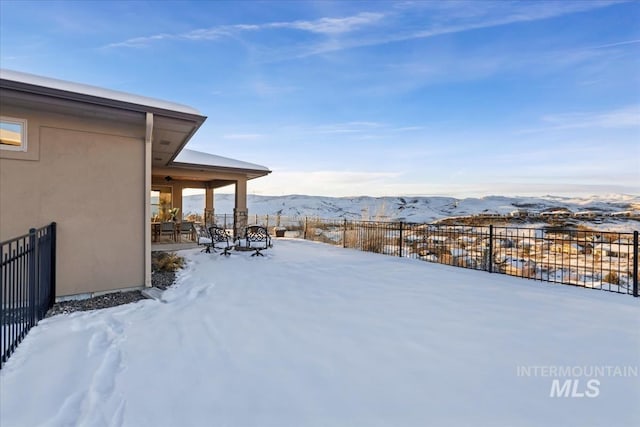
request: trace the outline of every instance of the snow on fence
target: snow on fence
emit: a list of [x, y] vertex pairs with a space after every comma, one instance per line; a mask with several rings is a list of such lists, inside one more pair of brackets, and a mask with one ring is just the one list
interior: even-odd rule
[[31, 229], [28, 234], [0, 243], [0, 368], [24, 338], [31, 327], [35, 326], [45, 315], [48, 309], [53, 305], [55, 297], [55, 264], [56, 242], [56, 223], [37, 229]]
[[487, 226], [460, 226], [371, 221], [331, 220], [316, 218], [299, 218], [249, 215], [249, 222], [269, 227], [287, 228], [286, 236], [306, 239], [382, 254], [420, 259], [426, 261], [550, 282], [603, 290], [638, 296], [638, 232], [626, 233], [556, 228], [530, 228]]

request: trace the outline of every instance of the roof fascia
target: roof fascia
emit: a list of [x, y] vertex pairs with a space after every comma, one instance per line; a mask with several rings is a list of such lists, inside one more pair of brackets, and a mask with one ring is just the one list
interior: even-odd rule
[[265, 176], [272, 172], [271, 170], [256, 169], [244, 168], [237, 168], [220, 166], [216, 166], [197, 164], [190, 163], [172, 162], [169, 167], [183, 168], [188, 169], [194, 169], [212, 171], [216, 171], [232, 173], [236, 173], [247, 174], [247, 173], [258, 174], [261, 176]]
[[206, 120], [206, 116], [204, 116], [166, 109], [127, 102], [123, 101], [100, 97], [57, 89], [4, 79], [0, 79], [0, 87], [17, 91], [30, 93], [69, 100], [121, 109], [130, 110], [138, 112], [149, 112], [155, 114], [192, 121], [198, 123], [198, 127]]
[[126, 121], [134, 121], [139, 120], [144, 117], [144, 113], [138, 111], [126, 110], [94, 104], [87, 105], [87, 104], [82, 105], [75, 101], [56, 97], [50, 97], [38, 94], [14, 90], [6, 89], [3, 86], [0, 90], [0, 101], [1, 105], [15, 103], [23, 108], [27, 106], [35, 106], [40, 109], [50, 109], [63, 110], [71, 112], [76, 111], [80, 115], [96, 115], [102, 117]]

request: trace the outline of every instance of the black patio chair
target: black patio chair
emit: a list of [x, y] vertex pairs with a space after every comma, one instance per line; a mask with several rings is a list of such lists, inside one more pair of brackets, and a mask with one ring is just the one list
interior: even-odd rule
[[210, 253], [210, 248], [212, 244], [212, 240], [208, 230], [200, 224], [194, 224], [194, 228], [196, 237], [196, 241], [199, 247], [200, 245], [204, 246], [202, 252]]
[[230, 256], [230, 250], [233, 249], [232, 239], [225, 229], [217, 226], [212, 226], [208, 228], [211, 239], [211, 243], [209, 248], [216, 252], [216, 249], [222, 249], [221, 255]]
[[246, 227], [245, 231], [244, 242], [245, 248], [250, 249], [256, 251], [250, 256], [265, 256], [261, 252], [267, 249], [272, 247], [272, 242], [271, 237], [265, 227], [256, 225]]

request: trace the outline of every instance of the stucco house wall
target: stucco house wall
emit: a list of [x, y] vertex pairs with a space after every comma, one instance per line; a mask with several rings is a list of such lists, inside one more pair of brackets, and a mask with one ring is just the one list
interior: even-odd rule
[[27, 119], [27, 153], [17, 153], [0, 150], [0, 242], [24, 234], [30, 227], [43, 226], [53, 221], [58, 223], [57, 279], [57, 296], [91, 293], [143, 286], [145, 278], [145, 196], [144, 192], [145, 134], [144, 115], [140, 114], [125, 118], [116, 116], [110, 118], [95, 114], [58, 112], [45, 106], [24, 108], [12, 104], [5, 99], [2, 104], [1, 115]]
[[[56, 263], [56, 297], [93, 295], [99, 293], [151, 286], [151, 256], [152, 244], [151, 199], [152, 181], [169, 179], [178, 194], [183, 187], [206, 188], [205, 218], [213, 214], [213, 189], [234, 183], [236, 190], [235, 226], [239, 230], [246, 222], [246, 182], [272, 172], [264, 166], [186, 149], [184, 147], [207, 118], [198, 111], [182, 104], [9, 70], [0, 69], [0, 113], [3, 131], [0, 149], [0, 243], [24, 234], [32, 227], [41, 227], [54, 221], [58, 224]], [[26, 128], [26, 144], [19, 140]], [[174, 203], [181, 208], [181, 200], [178, 196]]]

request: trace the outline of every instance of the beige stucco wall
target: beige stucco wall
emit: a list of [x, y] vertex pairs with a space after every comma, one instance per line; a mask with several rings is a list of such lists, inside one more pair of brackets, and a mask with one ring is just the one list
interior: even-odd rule
[[1, 114], [27, 119], [29, 155], [23, 160], [10, 159], [0, 151], [0, 242], [25, 233], [32, 227], [39, 227], [54, 221], [58, 222], [57, 281], [57, 296], [107, 291], [144, 285], [145, 240], [144, 148], [145, 124], [143, 115], [137, 120], [101, 119], [89, 116], [53, 113], [44, 109], [36, 110], [3, 104]]

